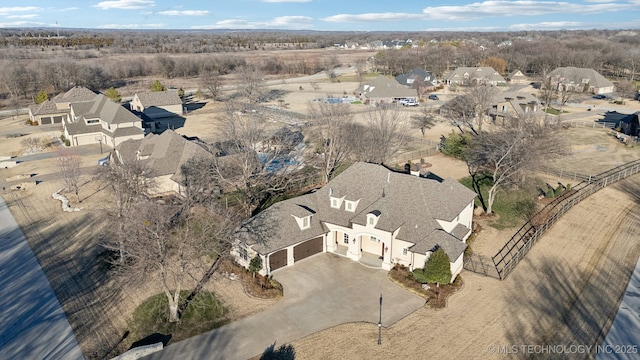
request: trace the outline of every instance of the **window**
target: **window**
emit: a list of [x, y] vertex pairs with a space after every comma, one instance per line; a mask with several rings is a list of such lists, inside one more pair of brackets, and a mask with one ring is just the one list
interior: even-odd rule
[[343, 242], [344, 244], [348, 244], [349, 242], [349, 234], [345, 233], [343, 235]]
[[338, 202], [338, 200], [336, 199], [332, 199], [331, 202], [331, 207], [333, 208], [337, 208], [339, 207]]
[[240, 256], [241, 258], [246, 261], [248, 260], [248, 253], [246, 248], [244, 247], [240, 247], [240, 252], [239, 250]]
[[304, 229], [309, 228], [310, 224], [309, 223], [310, 218], [309, 216], [302, 218], [302, 229]]
[[374, 236], [370, 236], [370, 240], [373, 242], [379, 242], [379, 240], [375, 237]]
[[100, 122], [100, 120], [98, 119], [93, 119], [89, 120], [86, 120], [86, 123], [89, 124], [96, 124]]
[[402, 253], [404, 254], [402, 255], [407, 255], [408, 251], [408, 249], [407, 248], [403, 248]]
[[374, 225], [374, 218], [373, 216], [369, 216], [368, 219], [369, 219], [368, 224], [370, 225]]
[[507, 112], [507, 107], [508, 106], [504, 105], [502, 107], [502, 112], [505, 113]]
[[346, 202], [346, 210], [352, 211], [353, 206], [352, 202], [348, 201], [350, 202]]

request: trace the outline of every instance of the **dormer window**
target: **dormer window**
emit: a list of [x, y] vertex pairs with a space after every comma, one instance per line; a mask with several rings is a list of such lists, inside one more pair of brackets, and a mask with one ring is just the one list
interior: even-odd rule
[[371, 226], [374, 227], [376, 226], [380, 215], [381, 215], [380, 211], [376, 210], [373, 211], [367, 214], [367, 226]]
[[355, 201], [353, 201], [345, 200], [345, 210], [351, 212], [355, 212], [356, 209], [358, 205], [359, 200]]
[[339, 198], [331, 196], [330, 197], [330, 202], [331, 208], [334, 208], [339, 209], [341, 206], [344, 198]]
[[306, 229], [310, 227], [310, 216], [309, 216], [302, 218], [302, 224], [301, 228], [304, 229]]

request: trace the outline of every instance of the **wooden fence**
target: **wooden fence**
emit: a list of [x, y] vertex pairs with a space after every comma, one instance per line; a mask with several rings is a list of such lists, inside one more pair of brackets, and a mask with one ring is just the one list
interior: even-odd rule
[[393, 158], [388, 164], [396, 164], [401, 165], [405, 164], [409, 161], [414, 161], [418, 159], [422, 159], [428, 156], [439, 152], [440, 142], [426, 139], [420, 139], [421, 144], [421, 148], [416, 150], [405, 152], [400, 153]]
[[504, 280], [540, 238], [561, 216], [575, 205], [597, 191], [618, 181], [640, 172], [640, 159], [611, 169], [580, 183], [571, 190], [549, 203], [521, 227], [492, 258], [493, 263], [500, 279]]

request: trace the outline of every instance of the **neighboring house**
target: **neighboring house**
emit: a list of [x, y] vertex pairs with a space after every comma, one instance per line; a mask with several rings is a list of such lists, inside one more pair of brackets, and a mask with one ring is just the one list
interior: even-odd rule
[[287, 266], [314, 254], [329, 252], [389, 270], [396, 264], [407, 266], [411, 270], [423, 267], [433, 251], [441, 246], [451, 260], [452, 282], [462, 269], [466, 242], [471, 232], [475, 193], [453, 179], [443, 180], [433, 175], [427, 178], [391, 171], [380, 165], [365, 163], [356, 163], [320, 189], [312, 193], [279, 202], [248, 220], [236, 230], [232, 254], [242, 266], [248, 267], [251, 259], [256, 256], [262, 257], [261, 274], [271, 274], [274, 270]]
[[154, 119], [166, 117], [178, 116], [183, 113], [183, 103], [176, 91], [167, 91], [135, 93], [130, 105], [132, 110], [133, 110], [143, 113], [151, 119]]
[[145, 165], [153, 181], [153, 188], [148, 190], [148, 196], [173, 195], [184, 195], [183, 179], [181, 168], [188, 160], [197, 157], [213, 158], [215, 156], [199, 145], [188, 140], [171, 130], [166, 130], [161, 135], [149, 134], [142, 139], [128, 140], [118, 145], [114, 151], [115, 167], [119, 163], [138, 161]]
[[73, 102], [85, 102], [93, 100], [96, 95], [96, 93], [84, 87], [77, 86], [72, 88], [66, 92], [58, 95], [51, 100], [47, 100], [39, 104], [29, 105], [29, 116], [31, 121], [44, 125], [61, 123], [68, 120], [70, 111], [69, 105]]
[[529, 82], [526, 76], [519, 70], [514, 71], [508, 75], [508, 80], [509, 84], [516, 85], [524, 85], [529, 83]]
[[404, 85], [402, 85], [393, 79], [383, 76], [379, 76], [363, 84], [356, 90], [356, 92], [363, 103], [372, 105], [383, 104], [389, 104], [397, 102], [401, 100], [413, 100], [417, 101], [418, 98], [416, 90]]
[[132, 139], [141, 139], [145, 136], [142, 127], [142, 122], [139, 118], [119, 104], [115, 103], [102, 94], [94, 95], [93, 100], [86, 102], [69, 103], [69, 117], [63, 123], [63, 131], [65, 138], [69, 140], [71, 146], [75, 146], [99, 143], [114, 147], [127, 140]]
[[598, 122], [610, 124], [609, 126], [615, 129], [619, 128], [622, 133], [626, 135], [633, 136], [640, 136], [640, 111], [630, 114], [619, 113], [616, 111], [607, 111], [604, 115], [603, 119], [598, 120]]
[[518, 92], [501, 92], [496, 95], [489, 115], [495, 120], [503, 120], [508, 117], [514, 117], [519, 118], [525, 116], [534, 116], [541, 113], [541, 106], [539, 100], [534, 96], [530, 94]]
[[491, 67], [460, 67], [449, 73], [445, 78], [445, 83], [449, 85], [505, 85], [507, 82], [498, 72]]
[[407, 73], [399, 75], [395, 77], [396, 81], [400, 84], [414, 88], [416, 88], [417, 82], [422, 82], [424, 88], [435, 88], [438, 84], [437, 79], [428, 72], [422, 69], [413, 69]]
[[614, 84], [593, 69], [570, 67], [562, 67], [556, 69], [549, 73], [550, 83], [553, 88], [561, 91], [565, 90], [579, 92], [587, 92], [595, 94], [613, 93], [615, 89]]

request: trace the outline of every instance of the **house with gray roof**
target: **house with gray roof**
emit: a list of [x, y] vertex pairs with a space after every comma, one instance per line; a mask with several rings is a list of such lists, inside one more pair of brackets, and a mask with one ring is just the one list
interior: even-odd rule
[[595, 94], [600, 94], [611, 93], [615, 91], [614, 84], [593, 69], [572, 67], [561, 67], [552, 71], [548, 76], [551, 86], [556, 89], [561, 91], [565, 90], [579, 92], [587, 92]]
[[360, 162], [353, 165], [320, 189], [312, 193], [279, 202], [246, 221], [234, 233], [234, 247], [231, 253], [241, 265], [248, 267], [252, 257], [259, 256], [262, 260], [261, 274], [269, 274], [280, 268], [293, 265], [298, 261], [318, 253], [334, 253], [350, 259], [389, 270], [397, 263], [406, 266], [411, 270], [423, 267], [433, 251], [442, 247], [451, 260], [452, 282], [462, 269], [466, 241], [471, 233], [474, 201], [476, 194], [453, 179], [442, 179], [436, 176], [427, 178], [392, 171], [380, 165]]
[[428, 88], [432, 88], [437, 87], [438, 83], [437, 79], [428, 72], [422, 69], [414, 69], [404, 74], [401, 74], [395, 77], [396, 81], [400, 84], [415, 88], [419, 87]]
[[39, 104], [34, 104], [29, 106], [29, 116], [31, 121], [42, 125], [55, 124], [61, 124], [69, 118], [70, 108], [70, 102], [86, 102], [91, 101], [96, 97], [96, 93], [84, 87], [76, 86], [67, 91], [56, 96], [52, 100], [47, 100]]
[[508, 118], [522, 118], [526, 116], [535, 116], [543, 114], [540, 102], [536, 97], [531, 94], [523, 92], [498, 92], [494, 98], [492, 104], [492, 109], [488, 112], [494, 121], [504, 120]]
[[514, 85], [524, 85], [529, 83], [529, 82], [526, 76], [519, 70], [515, 70], [508, 75], [508, 80], [509, 84]]
[[91, 144], [104, 144], [113, 148], [125, 141], [131, 139], [142, 139], [144, 136], [141, 119], [119, 104], [115, 103], [102, 94], [94, 95], [92, 101], [73, 102], [69, 104], [69, 116], [63, 123], [63, 133], [65, 138], [69, 140], [71, 146], [75, 146]]
[[167, 117], [178, 116], [183, 113], [183, 105], [182, 101], [178, 95], [177, 91], [168, 90], [168, 91], [149, 92], [135, 93], [130, 105], [132, 110], [144, 113], [147, 116], [152, 119]]
[[148, 176], [152, 179], [153, 187], [147, 191], [149, 196], [172, 195], [184, 196], [182, 165], [193, 158], [211, 158], [215, 156], [199, 145], [170, 130], [166, 130], [160, 135], [150, 133], [142, 139], [130, 139], [119, 144], [113, 152], [112, 158], [116, 160], [111, 162], [115, 166], [122, 163], [139, 162], [145, 166]]
[[449, 85], [495, 85], [493, 86], [502, 85], [506, 85], [506, 81], [496, 70], [491, 67], [458, 67], [445, 77], [445, 83]]
[[363, 103], [372, 105], [383, 104], [389, 104], [396, 103], [402, 100], [412, 100], [417, 101], [418, 97], [417, 90], [401, 84], [396, 81], [395, 79], [384, 76], [379, 76], [362, 84], [355, 92]]

